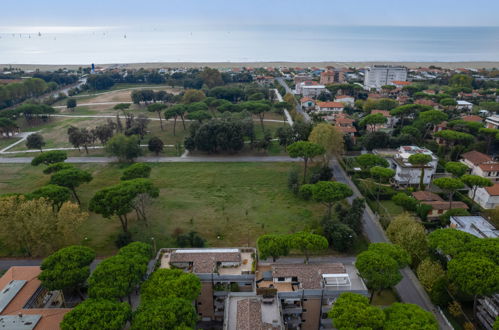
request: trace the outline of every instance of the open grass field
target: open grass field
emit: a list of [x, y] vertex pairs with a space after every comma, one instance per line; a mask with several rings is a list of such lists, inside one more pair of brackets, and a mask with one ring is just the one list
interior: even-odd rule
[[[103, 125], [109, 118], [85, 118], [77, 117], [73, 118], [65, 117], [54, 117], [45, 124], [33, 126], [27, 126], [23, 118], [17, 121], [22, 131], [38, 131], [43, 136], [46, 143], [45, 148], [60, 148], [72, 147], [68, 140], [67, 129], [71, 126], [82, 128], [92, 129], [99, 125]], [[162, 139], [166, 146], [164, 156], [175, 156], [178, 154], [170, 152], [175, 150], [175, 145], [179, 144], [183, 145], [185, 138], [189, 133], [189, 127], [191, 122], [185, 121], [185, 131], [181, 120], [177, 120], [175, 135], [173, 133], [174, 121], [163, 121], [163, 131], [161, 127], [159, 120], [150, 120], [148, 127], [148, 132], [143, 139], [142, 144], [146, 144], [151, 137], [156, 136]], [[273, 137], [277, 128], [287, 124], [280, 122], [264, 122], [264, 129], [270, 131]], [[274, 155], [285, 154], [283, 148], [279, 146], [277, 142], [274, 142], [272, 147], [267, 152], [267, 154]], [[255, 129], [256, 139], [263, 138], [263, 131], [259, 122], [255, 121]], [[0, 139], [0, 149], [14, 143], [17, 139]], [[8, 151], [23, 151], [28, 150], [25, 143], [20, 143]], [[95, 156], [99, 155], [103, 152], [99, 150], [91, 150], [90, 154]], [[123, 125], [125, 121], [121, 114], [120, 119]], [[150, 118], [154, 118], [154, 114], [150, 114]], [[109, 119], [115, 121], [115, 117]], [[80, 155], [77, 151], [75, 156]], [[96, 145], [100, 145], [97, 140]], [[251, 153], [258, 151], [248, 151]]]
[[[160, 197], [152, 202], [148, 209], [149, 225], [131, 220], [130, 227], [135, 239], [149, 241], [154, 237], [158, 247], [176, 246], [171, 234], [178, 228], [185, 233], [195, 231], [208, 240], [208, 246], [254, 246], [258, 236], [265, 233], [291, 233], [314, 225], [324, 213], [324, 207], [316, 202], [300, 200], [287, 190], [287, 179], [290, 168], [299, 165], [287, 163], [186, 163], [172, 164], [161, 164], [150, 164], [153, 168], [151, 179], [160, 189]], [[49, 182], [49, 176], [42, 174], [43, 168], [24, 165], [0, 164], [0, 192], [5, 193], [27, 193]], [[112, 255], [115, 251], [114, 241], [121, 229], [117, 219], [104, 219], [99, 215], [91, 213], [88, 220], [81, 229], [82, 244], [87, 244], [96, 249], [99, 256]], [[78, 188], [82, 203], [82, 208], [86, 209], [89, 201], [96, 191], [104, 187], [118, 183], [125, 165], [82, 164], [77, 166], [93, 173], [93, 181]]]

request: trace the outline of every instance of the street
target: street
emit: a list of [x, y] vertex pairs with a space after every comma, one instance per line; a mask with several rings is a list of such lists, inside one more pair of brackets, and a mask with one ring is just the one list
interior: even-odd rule
[[[296, 106], [296, 111], [301, 114], [306, 122], [310, 122], [311, 120], [310, 116], [305, 112], [302, 110], [301, 105], [299, 102]], [[292, 90], [291, 89], [281, 77], [279, 77], [275, 79], [279, 82], [279, 84], [285, 88], [286, 92], [294, 95]]]

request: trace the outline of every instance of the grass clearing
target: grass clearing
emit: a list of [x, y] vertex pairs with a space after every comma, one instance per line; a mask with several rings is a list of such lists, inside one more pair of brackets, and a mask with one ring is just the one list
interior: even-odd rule
[[[254, 246], [258, 236], [265, 233], [292, 233], [311, 226], [324, 214], [324, 206], [311, 201], [304, 201], [294, 196], [287, 188], [287, 176], [292, 164], [288, 163], [159, 163], [151, 165], [153, 169], [151, 176], [153, 181], [160, 189], [160, 197], [152, 202], [148, 209], [149, 225], [131, 220], [130, 229], [136, 239], [149, 242], [153, 236], [158, 247], [167, 247], [176, 245], [171, 235], [177, 227], [184, 232], [195, 231], [208, 240], [208, 246], [220, 247], [237, 246]], [[49, 182], [49, 176], [42, 174], [43, 168], [17, 164], [0, 164], [0, 192], [5, 193], [27, 193]], [[82, 244], [86, 244], [95, 249], [100, 257], [115, 253], [114, 241], [120, 230], [119, 221], [115, 219], [105, 219], [96, 214], [90, 214], [89, 219], [81, 229]], [[85, 210], [90, 199], [98, 189], [118, 183], [125, 165], [118, 164], [84, 164], [76, 166], [93, 172], [93, 181], [78, 188]]]

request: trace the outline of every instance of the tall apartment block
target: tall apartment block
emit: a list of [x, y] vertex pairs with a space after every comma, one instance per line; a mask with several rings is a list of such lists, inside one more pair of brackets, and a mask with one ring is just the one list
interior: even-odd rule
[[407, 81], [407, 68], [402, 66], [376, 65], [375, 66], [369, 67], [365, 70], [364, 83], [364, 87], [367, 89], [375, 88], [378, 89], [384, 85], [388, 85], [394, 81]]

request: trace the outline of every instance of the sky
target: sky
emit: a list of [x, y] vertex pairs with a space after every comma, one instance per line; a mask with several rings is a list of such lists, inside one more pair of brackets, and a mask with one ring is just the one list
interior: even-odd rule
[[499, 0], [419, 0], [415, 1], [399, 0], [241, 0], [83, 0], [2, 0], [1, 6], [3, 14], [0, 23], [0, 33], [4, 27], [21, 26], [119, 26], [149, 24], [191, 24], [202, 25], [239, 24], [272, 24], [366, 26], [378, 25], [385, 26], [499, 26]]

